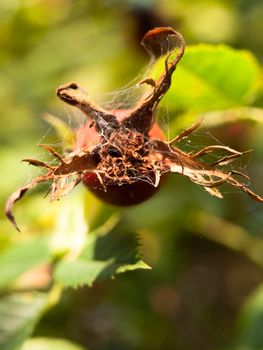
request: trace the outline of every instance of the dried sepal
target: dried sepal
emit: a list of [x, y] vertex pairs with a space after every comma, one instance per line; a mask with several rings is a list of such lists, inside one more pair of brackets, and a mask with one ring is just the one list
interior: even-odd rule
[[5, 208], [5, 214], [19, 232], [19, 229], [13, 214], [13, 205], [24, 196], [27, 191], [33, 188], [40, 183], [52, 181], [50, 192], [51, 192], [51, 200], [54, 200], [70, 192], [81, 180], [80, 174], [87, 172], [93, 172], [97, 163], [92, 153], [84, 152], [83, 154], [75, 155], [70, 155], [65, 159], [51, 147], [47, 145], [39, 145], [47, 150], [58, 159], [59, 163], [57, 166], [52, 166], [47, 163], [34, 159], [26, 159], [22, 160], [32, 165], [47, 169], [47, 173], [34, 179], [29, 183], [16, 190], [8, 199]]
[[[172, 75], [184, 53], [185, 46], [185, 42], [181, 34], [170, 28], [156, 28], [147, 32], [142, 41], [142, 44], [150, 55], [154, 61], [160, 57], [165, 56], [165, 60], [164, 71], [156, 81], [150, 77], [141, 82], [152, 86], [152, 90], [150, 94], [146, 94], [131, 111], [129, 115], [124, 119], [123, 124], [129, 128], [133, 128], [140, 132], [147, 134], [149, 131], [154, 121], [153, 113], [159, 102], [168, 90], [170, 88]], [[176, 56], [171, 60], [170, 59], [172, 53], [176, 52]]]
[[14, 204], [24, 196], [27, 191], [33, 188], [38, 184], [47, 180], [41, 177], [35, 179], [28, 184], [20, 188], [13, 193], [11, 195], [8, 199], [5, 206], [5, 213], [7, 217], [18, 231], [20, 231], [20, 230], [16, 222], [15, 218], [13, 214], [13, 208]]
[[[223, 197], [218, 187], [225, 183], [227, 183], [236, 188], [241, 190], [250, 196], [250, 197], [259, 202], [263, 202], [263, 198], [255, 193], [247, 187], [247, 185], [235, 179], [234, 175], [238, 175], [248, 180], [248, 176], [238, 171], [234, 170], [224, 171], [219, 168], [220, 166], [228, 164], [237, 158], [241, 157], [250, 151], [243, 152], [239, 152], [226, 146], [214, 145], [206, 147], [195, 153], [192, 152], [188, 153], [182, 151], [178, 148], [171, 145], [171, 143], [166, 144], [162, 141], [158, 141], [158, 148], [163, 157], [163, 164], [167, 165], [172, 173], [177, 173], [186, 176], [193, 182], [201, 186], [212, 195], [221, 198]], [[213, 163], [204, 162], [198, 159], [203, 156], [219, 149], [229, 153]], [[189, 128], [184, 132], [188, 133]]]
[[202, 119], [199, 120], [191, 126], [190, 127], [183, 130], [171, 140], [167, 142], [170, 146], [171, 145], [182, 140], [187, 137], [199, 127], [202, 121]]
[[103, 132], [108, 131], [112, 129], [116, 129], [119, 125], [119, 124], [115, 116], [108, 111], [102, 108], [89, 100], [83, 90], [79, 86], [78, 84], [74, 83], [69, 83], [60, 86], [57, 90], [57, 96], [63, 101], [71, 105], [76, 107], [82, 111], [86, 116], [94, 121], [95, 127], [98, 132]]

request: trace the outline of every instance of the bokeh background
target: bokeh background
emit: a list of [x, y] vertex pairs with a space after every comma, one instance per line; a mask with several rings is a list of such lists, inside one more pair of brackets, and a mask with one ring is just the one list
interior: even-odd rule
[[[227, 349], [246, 350], [263, 349], [263, 215], [262, 206], [234, 190], [226, 191], [224, 201], [212, 198], [202, 190], [176, 175], [169, 180], [155, 197], [144, 204], [124, 211], [126, 225], [139, 233], [143, 259], [154, 268], [150, 271], [137, 271], [118, 276], [115, 280], [109, 280], [95, 284], [92, 288], [67, 289], [59, 303], [48, 311], [37, 326], [34, 336], [65, 338], [82, 345], [86, 349], [102, 350], [159, 349], [199, 350]], [[17, 234], [3, 216], [4, 201], [11, 192], [31, 178], [36, 172], [19, 161], [30, 156], [43, 159], [45, 153], [36, 147], [37, 142], [60, 143], [55, 133], [42, 117], [47, 112], [74, 124], [74, 114], [56, 98], [55, 91], [59, 84], [74, 80], [87, 89], [89, 94], [95, 98], [119, 89], [133, 80], [148, 62], [148, 57], [140, 45], [141, 37], [154, 26], [170, 26], [183, 33], [188, 45], [203, 43], [223, 43], [238, 49], [249, 49], [262, 64], [263, 58], [263, 4], [261, 0], [121, 0], [0, 0], [0, 110], [0, 153], [1, 175], [0, 252], [10, 239], [16, 240]], [[244, 166], [252, 178], [253, 188], [262, 194], [263, 161], [262, 123], [234, 121], [230, 124], [210, 127], [205, 136], [198, 139], [201, 144], [208, 137], [219, 139], [223, 143], [241, 150], [253, 148], [253, 154]], [[49, 226], [44, 215], [53, 210], [40, 188], [21, 202], [16, 211], [20, 222], [25, 225], [26, 235], [37, 235]], [[263, 107], [263, 94], [256, 99], [256, 107]], [[163, 123], [164, 128], [169, 128], [168, 123]], [[76, 191], [86, 191], [82, 187]]]

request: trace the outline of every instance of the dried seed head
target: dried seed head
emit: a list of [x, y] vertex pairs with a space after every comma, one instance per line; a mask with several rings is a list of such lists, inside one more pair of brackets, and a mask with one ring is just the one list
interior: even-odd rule
[[155, 173], [164, 173], [164, 167], [162, 164], [162, 155], [154, 151], [154, 145], [149, 138], [139, 132], [123, 128], [122, 128], [110, 135], [109, 139], [102, 143], [102, 144], [98, 151], [101, 160], [97, 166], [97, 170], [100, 172], [104, 185], [117, 185], [130, 184], [138, 181], [139, 180], [144, 181], [156, 186], [157, 186]]

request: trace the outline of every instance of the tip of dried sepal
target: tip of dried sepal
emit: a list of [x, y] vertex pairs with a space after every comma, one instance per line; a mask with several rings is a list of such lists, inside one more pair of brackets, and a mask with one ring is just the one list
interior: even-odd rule
[[6, 204], [5, 209], [4, 211], [6, 216], [10, 221], [18, 232], [22, 232], [21, 231], [16, 221], [12, 211], [13, 206], [14, 202], [18, 200], [18, 199], [22, 197], [20, 195], [16, 196], [14, 196], [15, 193], [10, 196]]
[[24, 159], [24, 161], [31, 165], [46, 169], [47, 172], [43, 175], [35, 178], [29, 183], [15, 191], [8, 199], [5, 208], [5, 213], [7, 217], [17, 230], [20, 231], [13, 214], [13, 205], [25, 195], [28, 190], [32, 189], [40, 183], [48, 182], [52, 182], [49, 192], [51, 192], [51, 199], [54, 200], [59, 198], [70, 192], [81, 180], [80, 172], [84, 169], [87, 171], [92, 172], [96, 162], [92, 153], [86, 152], [75, 155], [75, 154], [66, 159], [65, 159], [50, 146], [41, 144], [38, 146], [42, 147], [53, 155], [57, 161], [58, 165], [52, 166], [47, 163], [34, 159]]
[[31, 183], [30, 183], [20, 188], [13, 193], [11, 195], [8, 199], [5, 206], [5, 214], [10, 221], [19, 233], [20, 232], [21, 232], [19, 227], [17, 223], [13, 214], [13, 207], [15, 203], [16, 202], [22, 198], [28, 190], [34, 187], [38, 183], [35, 178]]
[[[247, 181], [251, 179], [248, 176], [239, 171], [231, 169], [227, 170], [220, 168], [228, 165], [238, 158], [242, 157], [252, 150], [240, 152], [229, 147], [220, 145], [212, 145], [195, 152], [186, 153], [173, 146], [174, 143], [179, 141], [183, 138], [187, 137], [191, 133], [199, 126], [201, 121], [199, 121], [190, 127], [184, 130], [171, 141], [166, 143], [166, 145], [159, 143], [160, 149], [163, 153], [165, 159], [164, 161], [170, 168], [170, 172], [180, 174], [186, 176], [193, 182], [201, 186], [212, 195], [221, 199], [223, 196], [219, 189], [220, 186], [226, 183], [234, 187], [239, 189], [256, 201], [263, 202], [263, 197], [262, 197], [255, 193], [245, 184], [236, 179], [237, 176], [246, 180]], [[210, 153], [210, 155], [219, 150], [225, 153], [216, 161], [210, 163], [201, 159]]]

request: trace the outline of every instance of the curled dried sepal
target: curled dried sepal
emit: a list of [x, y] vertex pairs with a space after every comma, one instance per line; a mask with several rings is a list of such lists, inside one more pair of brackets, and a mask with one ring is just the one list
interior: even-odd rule
[[[143, 97], [138, 103], [137, 105], [124, 120], [123, 124], [129, 128], [133, 128], [143, 133], [148, 133], [154, 121], [153, 113], [159, 102], [168, 90], [170, 88], [172, 75], [175, 70], [178, 63], [184, 54], [185, 42], [181, 34], [170, 28], [156, 28], [147, 32], [142, 41], [142, 44], [151, 56], [154, 61], [160, 57], [165, 56], [164, 65], [164, 71], [156, 81], [150, 77], [145, 79], [142, 83], [145, 83], [152, 86], [152, 92]], [[176, 57], [171, 57], [173, 53]]]
[[16, 201], [20, 200], [25, 194], [28, 190], [33, 188], [39, 183], [45, 181], [45, 180], [42, 181], [37, 178], [33, 180], [33, 181], [26, 185], [20, 188], [13, 193], [12, 194], [8, 199], [6, 203], [5, 209], [5, 213], [7, 217], [18, 231], [20, 231], [20, 230], [16, 222], [15, 218], [13, 214], [13, 207]]
[[[259, 202], [263, 202], [263, 198], [252, 191], [243, 183], [237, 180], [234, 176], [239, 176], [249, 180], [248, 176], [238, 171], [234, 170], [224, 171], [219, 168], [220, 166], [225, 165], [251, 151], [239, 152], [226, 146], [214, 145], [206, 147], [197, 152], [186, 153], [171, 145], [175, 139], [180, 139], [180, 137], [173, 139], [170, 143], [165, 143], [161, 141], [158, 141], [158, 147], [164, 158], [162, 163], [169, 167], [171, 173], [177, 173], [186, 176], [193, 182], [201, 186], [212, 195], [221, 198], [223, 197], [218, 188], [222, 184], [227, 183], [236, 188], [241, 190], [250, 196], [250, 197]], [[211, 153], [217, 150], [224, 150], [227, 154], [220, 158], [218, 161], [211, 163], [199, 160], [202, 156]], [[182, 135], [189, 134], [189, 130], [195, 130], [197, 124], [194, 124], [192, 127], [185, 130], [178, 136]]]
[[19, 228], [15, 220], [13, 213], [13, 207], [16, 201], [20, 200], [25, 194], [29, 190], [33, 188], [40, 183], [52, 181], [50, 190], [51, 194], [51, 200], [54, 200], [70, 192], [81, 180], [80, 174], [87, 172], [93, 172], [96, 166], [96, 161], [92, 153], [84, 152], [83, 154], [73, 155], [69, 155], [67, 159], [65, 159], [58, 154], [54, 149], [47, 145], [39, 145], [47, 150], [58, 159], [59, 163], [56, 167], [35, 159], [24, 159], [23, 161], [35, 166], [47, 169], [47, 173], [34, 179], [29, 183], [16, 190], [8, 199], [5, 208], [5, 213], [8, 218], [19, 232]]
[[119, 124], [115, 116], [89, 100], [83, 90], [79, 86], [78, 84], [74, 83], [69, 83], [61, 86], [57, 89], [57, 96], [63, 101], [71, 105], [76, 107], [82, 111], [86, 116], [94, 121], [95, 127], [98, 132], [103, 132], [108, 131], [112, 129], [116, 129], [119, 125]]

